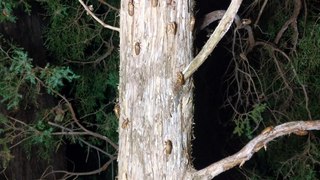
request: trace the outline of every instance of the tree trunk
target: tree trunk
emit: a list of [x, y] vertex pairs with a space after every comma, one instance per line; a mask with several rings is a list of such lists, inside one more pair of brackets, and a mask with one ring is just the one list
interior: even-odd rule
[[170, 0], [157, 2], [157, 0], [145, 1], [122, 0], [120, 15], [120, 69], [119, 102], [120, 108], [119, 149], [118, 160], [119, 166], [118, 179], [182, 179], [190, 166], [191, 138], [193, 115], [193, 82], [189, 79], [184, 83], [179, 75], [192, 59], [192, 32], [194, 21], [192, 10], [193, 6], [191, 1], [178, 1]]

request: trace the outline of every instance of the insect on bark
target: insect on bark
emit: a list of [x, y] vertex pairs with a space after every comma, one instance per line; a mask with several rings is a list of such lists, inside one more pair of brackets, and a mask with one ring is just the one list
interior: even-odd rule
[[124, 120], [121, 126], [124, 130], [125, 129], [127, 128], [129, 123], [129, 119], [128, 118]]
[[172, 150], [172, 144], [171, 140], [167, 140], [166, 142], [165, 140], [165, 152], [167, 156], [171, 154]]
[[304, 136], [308, 134], [308, 131], [304, 130], [300, 130], [293, 132], [294, 134], [300, 136]]
[[131, 16], [135, 15], [134, 14], [134, 7], [133, 0], [129, 0], [128, 7], [128, 14]]
[[184, 76], [182, 72], [178, 72], [177, 77], [178, 75], [177, 84], [181, 86], [185, 84], [185, 80]]
[[140, 42], [136, 42], [134, 46], [135, 54], [138, 55], [140, 54], [141, 46], [140, 47]]
[[265, 134], [270, 133], [273, 129], [275, 127], [272, 126], [270, 126], [266, 128], [261, 132], [261, 134]]
[[176, 35], [177, 30], [177, 26], [176, 22], [170, 22], [169, 24], [168, 22], [167, 29], [167, 33], [169, 33], [175, 35]]
[[152, 0], [152, 7], [157, 7], [158, 4], [158, 0]]

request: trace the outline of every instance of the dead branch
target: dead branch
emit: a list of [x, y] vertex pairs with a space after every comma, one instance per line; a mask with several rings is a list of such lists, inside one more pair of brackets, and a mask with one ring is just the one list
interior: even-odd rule
[[80, 132], [74, 131], [71, 129], [49, 121], [48, 124], [52, 126], [57, 127], [63, 130], [60, 132], [56, 132], [51, 134], [53, 135], [57, 135], [72, 136], [79, 136], [78, 139], [80, 141], [85, 144], [89, 147], [96, 150], [101, 153], [106, 155], [110, 158], [112, 158], [115, 156], [110, 154], [98, 147], [86, 141], [82, 138], [80, 136], [88, 135], [88, 133], [86, 132]]
[[294, 3], [294, 10], [292, 15], [289, 20], [287, 20], [278, 33], [274, 41], [275, 44], [278, 44], [280, 40], [283, 35], [283, 34], [287, 29], [289, 25], [291, 25], [293, 30], [293, 51], [295, 51], [298, 39], [298, 34], [299, 36], [297, 25], [297, 19], [300, 12], [301, 6], [301, 0], [295, 0]]
[[262, 14], [268, 2], [268, 0], [264, 0], [263, 4], [260, 10], [257, 18], [254, 24], [254, 27], [258, 27], [257, 26], [260, 20]]
[[116, 11], [120, 11], [118, 10], [120, 9], [115, 7], [103, 0], [97, 0], [102, 4], [103, 4], [107, 6], [111, 9], [112, 9]]
[[115, 160], [116, 160], [117, 157], [113, 157], [108, 161], [104, 164], [104, 165], [97, 169], [92, 171], [84, 172], [72, 172], [60, 170], [53, 170], [50, 172], [44, 172], [41, 178], [39, 179], [47, 179], [45, 178], [52, 174], [56, 175], [57, 174], [64, 174], [64, 175], [63, 179], [67, 179], [72, 177], [85, 176], [97, 174], [102, 172], [106, 170], [111, 163]]
[[[292, 72], [293, 72], [294, 76], [297, 80], [297, 81], [301, 87], [303, 91], [303, 93], [305, 97], [305, 107], [308, 114], [308, 118], [311, 119], [312, 119], [311, 110], [310, 112], [309, 105], [309, 99], [308, 94], [306, 88], [306, 87], [301, 81], [298, 75], [298, 74], [292, 64], [290, 57], [284, 52], [270, 43], [262, 42], [263, 41], [259, 41], [255, 43], [255, 46], [261, 45], [264, 46], [271, 48], [274, 51], [280, 53], [286, 60], [287, 58], [288, 63], [290, 63]], [[288, 87], [290, 91], [292, 91], [290, 87], [288, 86], [286, 87]], [[290, 92], [291, 97], [292, 96], [292, 92]], [[276, 59], [275, 62], [277, 62]], [[290, 95], [289, 97], [291, 98]]]
[[183, 75], [184, 80], [188, 79], [203, 63], [211, 53], [218, 43], [230, 28], [233, 21], [236, 16], [236, 14], [242, 2], [242, 0], [232, 0], [230, 4], [223, 17], [205, 45], [203, 47], [199, 53], [191, 62], [182, 73]]
[[238, 152], [231, 156], [225, 158], [215, 163], [214, 163], [203, 169], [198, 171], [190, 171], [188, 175], [187, 179], [211, 179], [224, 172], [238, 165], [240, 167], [253, 156], [254, 153], [259, 151], [263, 147], [267, 150], [267, 143], [279, 137], [293, 133], [297, 135], [306, 135], [307, 131], [314, 130], [320, 130], [320, 120], [316, 120], [314, 121], [297, 121], [289, 122], [279, 125], [275, 127], [269, 127], [260, 133], [257, 137], [252, 140]]
[[120, 32], [120, 28], [116, 27], [106, 24], [95, 15], [90, 9], [82, 0], [78, 0], [90, 16], [91, 16], [100, 24], [104, 27], [115, 31]]
[[48, 88], [55, 94], [65, 101], [66, 104], [71, 114], [71, 116], [73, 120], [78, 127], [80, 128], [89, 135], [103, 140], [110, 144], [113, 148], [118, 149], [118, 146], [107, 137], [89, 130], [82, 125], [79, 121], [74, 110], [72, 105], [67, 98], [62, 95], [58, 92], [51, 88], [45, 85], [45, 83], [41, 81], [38, 77], [35, 77], [38, 82], [43, 86]]

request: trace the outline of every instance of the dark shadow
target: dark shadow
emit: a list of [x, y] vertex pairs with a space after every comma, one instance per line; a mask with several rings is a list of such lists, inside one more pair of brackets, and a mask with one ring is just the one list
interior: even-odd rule
[[[225, 78], [226, 73], [231, 60], [231, 52], [227, 49], [231, 49], [231, 44], [227, 42], [223, 39], [204, 63], [194, 75], [195, 93], [195, 118], [194, 134], [196, 138], [193, 142], [193, 164], [196, 169], [201, 169], [234, 153], [240, 150], [240, 145], [236, 140], [231, 138], [233, 135], [233, 127], [230, 127], [227, 122], [231, 120], [231, 110], [222, 108], [226, 89]], [[201, 17], [205, 14], [215, 10], [226, 9], [230, 1], [212, 1], [198, 0], [196, 4], [198, 9], [197, 18]], [[235, 179], [240, 180], [246, 178], [235, 168], [234, 168], [216, 177], [215, 179], [226, 179], [230, 180]], [[195, 43], [195, 49], [201, 49], [204, 44], [208, 39], [208, 35], [206, 31], [197, 32]], [[210, 24], [210, 28], [214, 29], [217, 24], [217, 22]]]

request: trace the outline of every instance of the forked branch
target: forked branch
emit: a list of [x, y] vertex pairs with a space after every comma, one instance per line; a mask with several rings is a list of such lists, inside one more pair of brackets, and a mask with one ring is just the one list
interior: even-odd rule
[[238, 165], [241, 166], [252, 157], [254, 153], [258, 151], [263, 147], [264, 147], [266, 151], [267, 143], [275, 139], [275, 138], [293, 133], [297, 135], [306, 135], [308, 130], [320, 130], [320, 120], [313, 121], [295, 121], [282, 124], [275, 127], [269, 127], [265, 129], [262, 133], [252, 140], [238, 152], [231, 156], [225, 158], [199, 171], [189, 172], [187, 179], [211, 179], [224, 172]]

